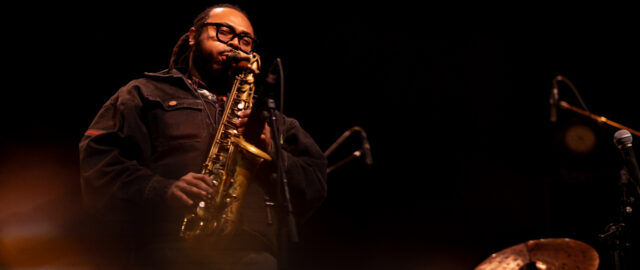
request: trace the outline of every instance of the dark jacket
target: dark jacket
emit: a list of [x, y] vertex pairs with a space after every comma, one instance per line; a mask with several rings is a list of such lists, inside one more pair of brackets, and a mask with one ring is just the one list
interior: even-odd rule
[[[140, 249], [152, 244], [177, 237], [184, 212], [169, 208], [165, 201], [168, 189], [172, 183], [189, 172], [199, 173], [207, 155], [224, 109], [213, 99], [202, 96], [188, 79], [176, 70], [157, 73], [146, 73], [144, 78], [134, 80], [122, 88], [103, 105], [79, 144], [82, 189], [85, 206], [101, 218], [122, 227], [122, 234], [130, 236], [133, 249]], [[302, 129], [297, 121], [279, 114], [279, 125], [284, 137], [282, 146], [293, 209], [298, 222], [303, 221], [320, 205], [326, 195], [326, 159], [309, 134]], [[252, 181], [247, 190], [241, 210], [242, 229], [243, 233], [267, 246], [271, 250], [276, 250], [277, 219], [269, 223], [265, 197], [276, 202], [274, 213], [283, 213], [284, 206], [281, 199], [278, 181], [272, 177], [275, 166], [265, 161], [259, 169], [260, 181]]]

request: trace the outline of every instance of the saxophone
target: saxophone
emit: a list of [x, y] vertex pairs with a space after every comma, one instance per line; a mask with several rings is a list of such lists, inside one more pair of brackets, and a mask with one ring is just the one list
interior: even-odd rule
[[201, 173], [210, 177], [215, 188], [215, 192], [200, 201], [192, 212], [185, 215], [181, 228], [180, 235], [183, 239], [191, 239], [203, 236], [213, 237], [213, 242], [221, 242], [233, 233], [238, 222], [238, 211], [252, 171], [261, 160], [272, 160], [269, 155], [246, 141], [238, 132], [235, 125], [235, 121], [239, 120], [238, 113], [252, 108], [255, 74], [259, 73], [260, 65], [260, 58], [258, 54], [244, 55], [237, 53], [231, 55], [227, 58], [239, 60], [238, 66], [242, 67], [242, 72], [236, 76], [230, 93], [218, 128], [208, 155], [202, 166]]

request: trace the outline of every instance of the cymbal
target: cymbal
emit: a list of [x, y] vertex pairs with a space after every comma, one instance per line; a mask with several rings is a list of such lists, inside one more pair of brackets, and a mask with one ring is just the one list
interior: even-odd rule
[[526, 270], [533, 269], [556, 270], [597, 270], [599, 263], [599, 257], [596, 251], [590, 246], [583, 242], [567, 238], [551, 238], [547, 239], [531, 240], [505, 249], [493, 254], [476, 267], [475, 270]]

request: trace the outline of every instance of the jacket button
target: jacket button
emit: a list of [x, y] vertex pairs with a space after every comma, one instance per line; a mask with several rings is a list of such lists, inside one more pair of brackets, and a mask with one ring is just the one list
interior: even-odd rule
[[169, 106], [173, 106], [177, 105], [177, 101], [173, 100], [171, 101], [169, 101], [168, 104]]

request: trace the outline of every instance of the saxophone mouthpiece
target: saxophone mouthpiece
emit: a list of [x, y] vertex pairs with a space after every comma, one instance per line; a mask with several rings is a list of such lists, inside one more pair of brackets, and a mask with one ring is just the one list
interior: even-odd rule
[[243, 54], [235, 51], [233, 52], [232, 52], [227, 55], [227, 59], [233, 68], [237, 68], [241, 70], [244, 70], [249, 69], [249, 65], [252, 59], [250, 55]]
[[239, 51], [232, 51], [226, 55], [226, 59], [233, 69], [239, 70], [244, 72], [246, 71], [255, 73], [259, 73], [260, 65], [259, 56], [254, 53], [250, 55], [238, 52]]
[[233, 52], [227, 55], [227, 60], [232, 61], [230, 62], [236, 63], [246, 61], [248, 62], [251, 61], [252, 57], [250, 55], [242, 54], [238, 52]]

